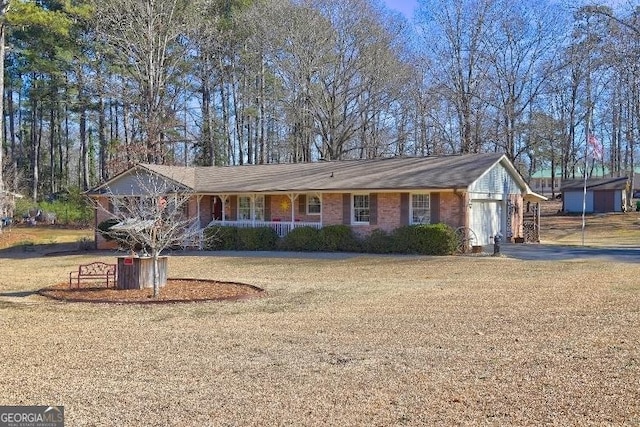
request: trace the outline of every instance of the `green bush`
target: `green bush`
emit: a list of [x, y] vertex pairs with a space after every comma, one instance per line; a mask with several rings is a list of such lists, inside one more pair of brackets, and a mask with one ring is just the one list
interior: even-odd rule
[[87, 226], [93, 222], [95, 212], [91, 203], [84, 194], [77, 189], [73, 189], [69, 192], [64, 194], [64, 196], [52, 201], [43, 201], [36, 203], [27, 198], [17, 199], [14, 211], [14, 217], [20, 219], [32, 215], [39, 211], [44, 215], [48, 213], [55, 215], [55, 222], [59, 224]]
[[457, 238], [455, 234], [455, 230], [449, 226], [443, 223], [438, 223], [427, 226], [430, 239], [427, 247], [430, 255], [449, 255], [455, 252], [457, 244]]
[[363, 242], [363, 250], [368, 253], [384, 254], [388, 254], [393, 252], [394, 246], [394, 240], [392, 235], [383, 230], [379, 229], [375, 229], [367, 236], [366, 236]]
[[437, 224], [414, 225], [401, 227], [393, 231], [393, 252], [408, 254], [441, 255], [447, 255], [454, 252], [456, 245], [456, 239], [454, 231], [449, 226], [439, 223]]
[[207, 250], [236, 250], [238, 247], [238, 228], [229, 226], [213, 226], [205, 228], [204, 232], [204, 248]]
[[320, 230], [322, 242], [321, 250], [331, 252], [336, 251], [353, 252], [361, 250], [361, 246], [351, 227], [344, 225], [328, 225]]
[[250, 250], [254, 251], [267, 250], [274, 250], [277, 246], [279, 237], [274, 229], [270, 227], [260, 227], [256, 228], [239, 228], [237, 231], [237, 250]]
[[280, 248], [284, 250], [295, 251], [320, 251], [323, 245], [321, 231], [313, 227], [305, 226], [301, 227], [295, 228], [288, 233], [280, 242]]

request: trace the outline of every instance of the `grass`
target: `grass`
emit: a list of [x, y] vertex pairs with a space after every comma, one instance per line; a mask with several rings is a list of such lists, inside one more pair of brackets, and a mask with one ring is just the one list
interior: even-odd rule
[[435, 257], [357, 256], [331, 259], [202, 256], [170, 256], [170, 276], [237, 281], [262, 286], [270, 295], [265, 298], [235, 303], [204, 303], [145, 307], [56, 303], [34, 295], [19, 295], [62, 280], [81, 262], [113, 260], [110, 253], [40, 257], [9, 250], [0, 261], [0, 358], [4, 370], [0, 380], [0, 401], [6, 404], [64, 404], [67, 425], [179, 425], [640, 425], [640, 294], [638, 265], [600, 260], [523, 261], [502, 257]]
[[41, 226], [31, 227], [20, 225], [7, 228], [3, 228], [0, 234], [0, 250], [18, 245], [25, 241], [31, 242], [33, 244], [39, 245], [63, 243], [72, 243], [80, 241], [82, 239], [93, 239], [95, 233], [90, 229], [75, 229], [63, 228], [56, 226]]

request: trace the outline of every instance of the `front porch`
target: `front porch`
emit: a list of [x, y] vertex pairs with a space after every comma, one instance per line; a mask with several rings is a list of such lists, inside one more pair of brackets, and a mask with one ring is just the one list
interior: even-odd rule
[[312, 227], [318, 229], [322, 229], [322, 224], [318, 222], [288, 221], [284, 222], [279, 220], [264, 221], [252, 220], [242, 220], [238, 221], [222, 220], [212, 220], [206, 227], [215, 226], [223, 226], [243, 228], [250, 228], [269, 227], [275, 230], [279, 237], [284, 237], [295, 228], [304, 227]]

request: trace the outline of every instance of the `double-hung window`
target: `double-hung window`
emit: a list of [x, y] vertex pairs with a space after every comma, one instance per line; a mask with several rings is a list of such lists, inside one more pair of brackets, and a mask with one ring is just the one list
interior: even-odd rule
[[370, 217], [370, 198], [369, 194], [354, 194], [352, 198], [352, 217], [353, 223], [369, 223]]
[[321, 200], [319, 196], [317, 195], [308, 195], [307, 198], [307, 214], [310, 215], [319, 215], [321, 212]]
[[410, 224], [426, 224], [430, 223], [430, 195], [427, 193], [423, 193], [421, 194], [411, 194]]
[[264, 219], [265, 202], [264, 195], [257, 195], [255, 196], [242, 196], [238, 197], [238, 220], [252, 220], [263, 221]]

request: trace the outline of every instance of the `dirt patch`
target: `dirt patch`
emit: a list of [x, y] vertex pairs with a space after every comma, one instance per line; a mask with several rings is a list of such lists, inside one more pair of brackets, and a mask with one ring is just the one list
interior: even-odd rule
[[149, 288], [143, 289], [132, 289], [120, 290], [89, 283], [81, 283], [79, 287], [70, 288], [68, 283], [61, 283], [39, 290], [39, 294], [53, 299], [74, 302], [113, 303], [132, 303], [137, 304], [160, 303], [235, 300], [262, 296], [266, 294], [263, 289], [247, 284], [198, 279], [168, 279], [166, 285], [162, 287], [158, 298], [153, 298], [153, 289]]

